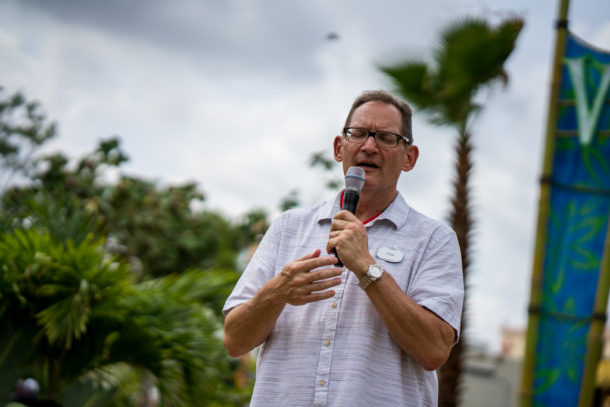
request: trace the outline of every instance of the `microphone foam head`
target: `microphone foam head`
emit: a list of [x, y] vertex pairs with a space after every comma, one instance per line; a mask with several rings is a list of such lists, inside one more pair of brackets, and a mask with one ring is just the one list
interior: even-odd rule
[[356, 190], [359, 193], [362, 189], [365, 182], [365, 171], [361, 167], [355, 166], [351, 166], [347, 171], [345, 177], [345, 181], [346, 189]]

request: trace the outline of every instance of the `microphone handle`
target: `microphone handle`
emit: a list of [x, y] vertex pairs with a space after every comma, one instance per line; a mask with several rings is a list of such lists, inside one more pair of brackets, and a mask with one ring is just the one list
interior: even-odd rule
[[335, 267], [343, 267], [343, 264], [341, 260], [338, 255], [336, 248], [333, 248], [333, 253], [337, 259], [337, 264], [336, 262]]
[[[347, 189], [344, 195], [343, 210], [347, 210], [355, 215], [359, 199], [360, 193], [353, 190]], [[343, 264], [337, 253], [336, 248], [333, 249], [334, 254], [338, 261], [335, 265], [337, 267], [343, 267]]]
[[347, 210], [353, 214], [356, 214], [356, 211], [360, 195], [360, 193], [353, 190], [351, 190], [347, 189], [344, 195], [343, 210]]

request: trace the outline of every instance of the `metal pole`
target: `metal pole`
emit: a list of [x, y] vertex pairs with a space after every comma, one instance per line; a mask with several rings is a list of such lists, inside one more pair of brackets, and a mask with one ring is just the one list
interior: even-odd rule
[[[530, 294], [529, 315], [521, 388], [521, 407], [528, 407], [533, 405], [534, 387], [535, 355], [538, 339], [538, 327], [540, 319], [540, 311], [542, 292], [543, 266], [545, 255], [545, 247], [547, 239], [547, 227], [550, 205], [550, 184], [541, 181], [537, 228]], [[556, 27], [556, 37], [548, 112], [544, 158], [542, 176], [543, 181], [549, 178], [552, 173], [555, 133], [558, 111], [558, 100], [561, 77], [561, 64], [565, 50], [567, 34], [567, 21], [569, 0], [560, 0], [559, 12]]]

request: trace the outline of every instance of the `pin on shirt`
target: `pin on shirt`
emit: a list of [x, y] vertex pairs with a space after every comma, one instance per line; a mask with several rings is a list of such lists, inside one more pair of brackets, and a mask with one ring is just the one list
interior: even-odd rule
[[394, 246], [390, 246], [388, 247], [380, 247], [376, 252], [377, 257], [388, 262], [393, 263], [397, 263], [403, 260], [403, 253]]

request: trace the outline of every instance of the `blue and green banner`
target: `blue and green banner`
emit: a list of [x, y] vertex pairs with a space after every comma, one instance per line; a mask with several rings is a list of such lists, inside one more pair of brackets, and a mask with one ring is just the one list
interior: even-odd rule
[[[539, 294], [531, 296], [537, 300], [530, 303], [530, 321], [528, 339], [533, 355], [529, 402], [524, 404], [536, 406], [574, 406], [583, 405], [584, 378], [590, 381], [600, 355], [601, 345], [595, 345], [601, 338], [608, 296], [609, 251], [610, 185], [610, 53], [599, 50], [585, 43], [566, 30], [565, 51], [560, 61], [558, 88], [555, 101], [554, 128], [549, 134], [553, 139], [547, 146], [552, 146], [549, 172], [543, 174], [541, 187], [546, 188], [548, 206], [543, 222], [538, 225], [546, 227], [542, 240], [535, 250], [542, 250], [540, 265], [541, 270], [531, 288], [540, 290]], [[592, 386], [585, 386], [591, 394]]]

